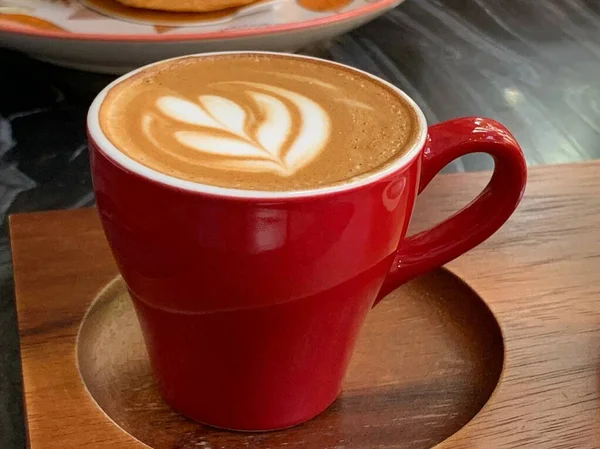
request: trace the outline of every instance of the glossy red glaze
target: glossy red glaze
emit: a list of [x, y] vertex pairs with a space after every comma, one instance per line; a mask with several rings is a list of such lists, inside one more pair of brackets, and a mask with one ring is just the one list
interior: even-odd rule
[[[159, 387], [166, 401], [185, 416], [214, 426], [242, 430], [280, 429], [306, 421], [324, 410], [336, 398], [359, 331], [369, 309], [385, 293], [430, 268], [444, 264], [487, 238], [506, 221], [519, 202], [526, 182], [525, 162], [517, 143], [504, 127], [488, 119], [464, 118], [433, 126], [421, 154], [386, 178], [361, 186], [351, 186], [340, 192], [303, 197], [266, 200], [228, 197], [182, 190], [141, 177], [110, 160], [90, 137], [91, 161], [98, 208], [105, 231], [120, 270], [130, 290], [140, 320]], [[495, 158], [496, 168], [490, 184], [472, 205], [430, 231], [404, 239], [417, 193], [451, 160], [471, 152], [487, 152]]]

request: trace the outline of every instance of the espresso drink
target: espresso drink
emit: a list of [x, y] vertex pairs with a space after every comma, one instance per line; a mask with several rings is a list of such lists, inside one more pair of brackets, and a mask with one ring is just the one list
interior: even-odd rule
[[240, 189], [271, 191], [306, 190], [348, 182], [380, 170], [395, 160], [414, 144], [420, 130], [415, 110], [391, 88], [367, 76], [349, 69], [316, 60], [268, 54], [224, 54], [212, 56], [183, 58], [154, 65], [121, 82], [110, 90], [100, 109], [100, 125], [108, 140], [128, 157], [156, 171], [178, 178], [203, 184]]

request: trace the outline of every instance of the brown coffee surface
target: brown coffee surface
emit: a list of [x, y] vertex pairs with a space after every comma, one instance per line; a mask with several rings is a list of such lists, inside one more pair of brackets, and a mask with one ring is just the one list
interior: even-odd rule
[[419, 123], [414, 109], [390, 87], [358, 72], [317, 60], [265, 54], [234, 54], [228, 55], [183, 58], [154, 65], [117, 84], [109, 91], [100, 108], [100, 126], [109, 141], [128, 157], [156, 171], [185, 180], [222, 187], [268, 191], [286, 191], [311, 189], [348, 182], [380, 170], [406, 152], [416, 141], [419, 131]]

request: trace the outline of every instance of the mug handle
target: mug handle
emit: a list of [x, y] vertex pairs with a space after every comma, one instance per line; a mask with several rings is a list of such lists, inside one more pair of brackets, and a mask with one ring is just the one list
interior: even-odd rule
[[488, 238], [502, 226], [512, 214], [518, 205], [524, 193], [527, 175], [526, 163], [522, 151], [515, 139], [504, 126], [493, 120], [476, 117], [467, 117], [447, 121], [429, 127], [428, 140], [422, 158], [421, 174], [418, 192], [421, 193], [442, 168], [457, 158], [470, 153], [486, 153], [493, 157], [494, 163], [494, 170], [490, 181], [474, 201], [447, 219], [432, 228], [402, 240], [396, 253], [392, 267], [385, 280], [375, 303], [376, 304], [386, 295], [407, 281], [436, 267], [442, 266], [478, 245]]

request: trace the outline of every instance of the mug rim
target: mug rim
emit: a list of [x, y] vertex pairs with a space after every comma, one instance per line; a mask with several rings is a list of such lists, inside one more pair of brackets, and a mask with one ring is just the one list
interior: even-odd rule
[[[212, 196], [268, 200], [311, 197], [343, 192], [368, 185], [384, 179], [408, 166], [420, 153], [425, 144], [427, 136], [427, 123], [423, 112], [413, 99], [400, 89], [387, 81], [365, 71], [336, 62], [311, 56], [265, 51], [227, 51], [192, 54], [166, 59], [146, 65], [120, 76], [105, 87], [94, 99], [87, 113], [87, 131], [96, 148], [113, 163], [122, 168], [141, 177], [169, 187]], [[118, 149], [105, 135], [100, 125], [99, 110], [109, 91], [117, 85], [140, 72], [156, 65], [180, 59], [210, 57], [237, 54], [275, 55], [274, 56], [316, 61], [355, 72], [368, 77], [372, 80], [389, 88], [412, 108], [417, 119], [418, 133], [412, 145], [403, 154], [380, 170], [365, 176], [358, 176], [356, 180], [318, 188], [284, 191], [253, 190], [216, 186], [183, 179], [157, 171], [134, 160]]]

